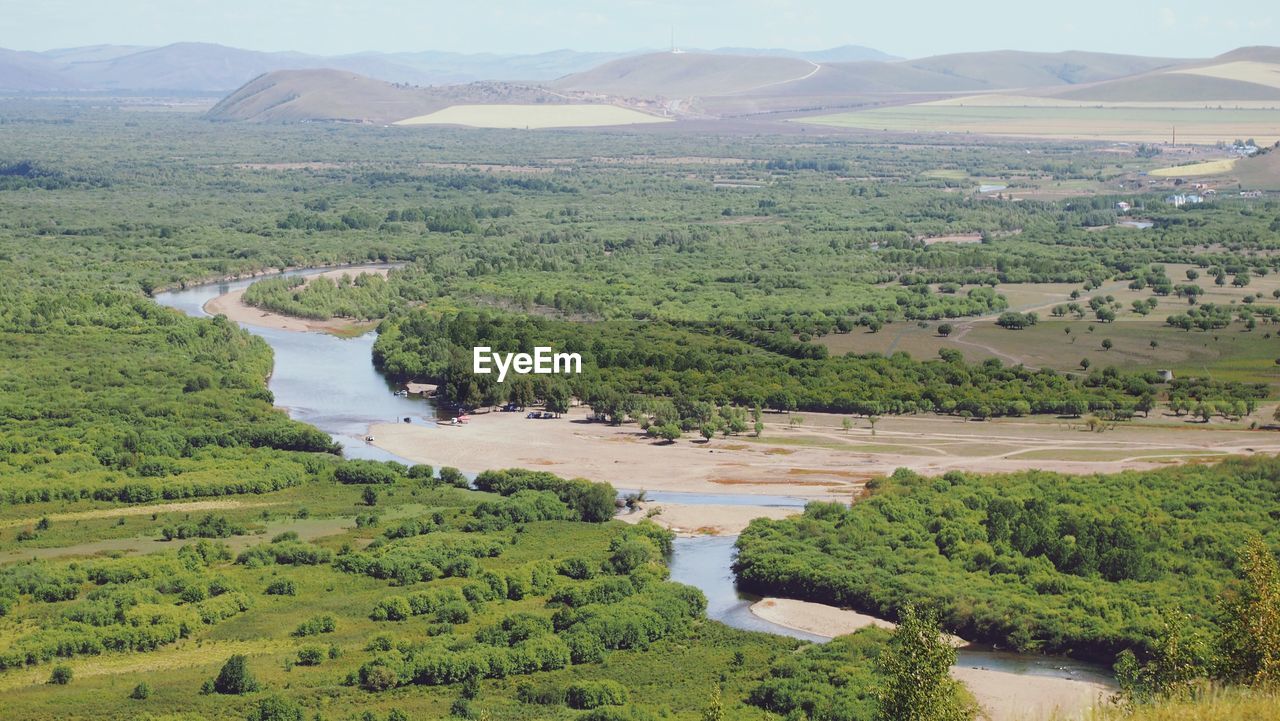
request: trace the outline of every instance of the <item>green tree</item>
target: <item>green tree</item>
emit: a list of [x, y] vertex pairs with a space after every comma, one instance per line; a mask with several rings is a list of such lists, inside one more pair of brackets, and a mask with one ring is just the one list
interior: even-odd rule
[[1113, 342], [1109, 339], [1102, 339], [1101, 346], [1104, 351], [1109, 351], [1114, 347]]
[[878, 661], [880, 672], [888, 678], [878, 693], [879, 709], [877, 717], [883, 721], [958, 721], [975, 718], [976, 710], [964, 697], [959, 683], [949, 677], [949, 670], [956, 660], [956, 650], [941, 634], [936, 611], [925, 611], [909, 605], [903, 609], [898, 625]]
[[371, 486], [366, 486], [362, 493], [362, 501], [367, 506], [375, 506], [378, 501], [378, 494], [375, 488]]
[[567, 412], [569, 408], [570, 398], [569, 390], [565, 384], [561, 383], [553, 383], [548, 388], [546, 393], [545, 404], [546, 410], [558, 415]]
[[55, 665], [47, 682], [53, 685], [66, 685], [70, 683], [73, 677], [73, 672], [71, 668], [65, 665]]
[[841, 427], [846, 433], [850, 431], [853, 426], [853, 422], [850, 418], [846, 417], [841, 419]]
[[240, 654], [236, 654], [227, 659], [213, 683], [213, 690], [220, 694], [237, 695], [253, 692], [259, 690], [259, 685], [247, 666], [247, 656]]
[[1260, 537], [1255, 536], [1248, 541], [1240, 553], [1241, 584], [1223, 602], [1223, 620], [1217, 642], [1216, 677], [1231, 683], [1274, 687], [1280, 684], [1280, 567], [1275, 556]]
[[881, 419], [875, 415], [870, 415], [866, 417], [871, 430], [871, 435], [874, 437], [876, 434], [876, 429], [875, 429], [877, 422]]
[[953, 328], [952, 324], [948, 323], [942, 323], [937, 326], [937, 334], [942, 337], [947, 337], [953, 332]]
[[1185, 632], [1186, 620], [1169, 613], [1161, 613], [1160, 626], [1148, 662], [1139, 663], [1134, 653], [1127, 649], [1119, 654], [1114, 668], [1120, 689], [1119, 699], [1132, 704], [1142, 704], [1160, 700], [1186, 698], [1193, 692], [1197, 680], [1203, 676], [1204, 656], [1199, 641]]

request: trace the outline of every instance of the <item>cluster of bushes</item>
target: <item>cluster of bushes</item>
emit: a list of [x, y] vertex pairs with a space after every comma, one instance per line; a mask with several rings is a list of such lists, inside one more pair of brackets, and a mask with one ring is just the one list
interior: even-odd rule
[[289, 565], [319, 565], [331, 562], [333, 558], [333, 552], [324, 548], [290, 539], [251, 547], [241, 552], [236, 558], [235, 563], [253, 568], [272, 564]]
[[502, 500], [481, 502], [472, 512], [473, 518], [464, 525], [465, 531], [491, 531], [504, 529], [514, 525], [538, 521], [555, 520], [581, 520], [580, 515], [564, 503], [556, 493], [549, 491], [521, 490]]
[[173, 526], [165, 526], [161, 532], [162, 539], [167, 541], [177, 539], [200, 538], [226, 538], [236, 535], [242, 535], [246, 533], [245, 527], [231, 522], [224, 516], [215, 516], [208, 514], [195, 523], [186, 522]]
[[494, 538], [471, 538], [437, 534], [433, 536], [420, 536], [409, 542], [373, 545], [364, 551], [340, 554], [334, 561], [334, 567], [343, 572], [392, 580], [401, 586], [442, 577], [471, 577], [480, 570], [476, 559], [498, 557], [507, 545]]
[[[188, 637], [198, 626], [215, 624], [249, 609], [249, 599], [229, 582], [208, 572], [199, 548], [179, 557], [120, 559], [89, 563], [23, 564], [0, 570], [0, 610], [20, 624], [8, 646], [0, 654], [0, 669], [20, 667], [78, 655], [95, 655], [110, 651], [150, 651]], [[202, 550], [207, 557], [222, 556], [210, 545]], [[77, 600], [84, 585], [93, 584], [85, 598]], [[22, 595], [30, 595], [30, 602], [21, 602]]]
[[335, 632], [336, 628], [336, 621], [331, 615], [318, 615], [312, 617], [301, 623], [293, 630], [292, 635], [296, 637], [306, 637]]
[[836, 638], [827, 643], [809, 646], [772, 664], [764, 678], [747, 693], [747, 703], [783, 717], [829, 721], [867, 721], [876, 717], [880, 706], [874, 694], [882, 682], [875, 667], [889, 634], [882, 629], [867, 629], [855, 634]]
[[[616, 512], [616, 492], [610, 484], [594, 482], [583, 479], [564, 479], [547, 472], [518, 469], [509, 469], [497, 471], [487, 471], [477, 475], [474, 484], [476, 489], [511, 497], [521, 491], [545, 491], [554, 494], [561, 502], [575, 513], [578, 520], [589, 522], [603, 522], [611, 519]], [[526, 495], [521, 502], [526, 505], [533, 503], [535, 497]]]

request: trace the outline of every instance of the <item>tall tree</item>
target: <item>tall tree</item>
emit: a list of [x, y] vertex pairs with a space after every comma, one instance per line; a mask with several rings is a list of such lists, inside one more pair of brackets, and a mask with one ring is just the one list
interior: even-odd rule
[[1255, 537], [1247, 542], [1240, 555], [1240, 564], [1243, 584], [1223, 602], [1224, 617], [1218, 642], [1217, 674], [1220, 679], [1232, 683], [1260, 686], [1280, 686], [1280, 567], [1275, 556], [1260, 537]]
[[965, 697], [960, 684], [949, 676], [949, 669], [956, 659], [956, 650], [941, 634], [937, 612], [908, 606], [903, 609], [898, 626], [879, 659], [880, 670], [888, 679], [878, 695], [880, 707], [878, 717], [882, 721], [963, 721], [975, 718], [976, 708]]

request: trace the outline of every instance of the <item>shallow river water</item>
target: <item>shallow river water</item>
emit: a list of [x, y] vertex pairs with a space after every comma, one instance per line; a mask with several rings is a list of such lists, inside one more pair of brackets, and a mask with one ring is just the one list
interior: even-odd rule
[[[269, 384], [277, 405], [287, 410], [291, 417], [322, 429], [343, 445], [346, 457], [412, 462], [364, 443], [369, 424], [412, 418], [414, 423], [433, 423], [434, 409], [427, 400], [394, 396], [394, 388], [374, 367], [370, 356], [376, 333], [345, 339], [327, 333], [287, 331], [245, 325], [246, 330], [266, 340], [275, 352], [275, 365]], [[767, 632], [815, 641], [826, 639], [765, 621], [748, 610], [755, 598], [737, 591], [731, 569], [735, 537], [677, 538], [670, 566], [673, 580], [700, 588], [708, 599], [708, 617], [740, 629]], [[957, 665], [1031, 675], [1104, 682], [1109, 678], [1102, 668], [1068, 659], [976, 649], [962, 649]], [[213, 298], [246, 287], [260, 278], [206, 284], [155, 294], [156, 302], [194, 316], [207, 316], [203, 306]], [[649, 492], [650, 501], [670, 503], [802, 507], [806, 500], [783, 496]], [[314, 274], [330, 269], [290, 271], [290, 276]]]

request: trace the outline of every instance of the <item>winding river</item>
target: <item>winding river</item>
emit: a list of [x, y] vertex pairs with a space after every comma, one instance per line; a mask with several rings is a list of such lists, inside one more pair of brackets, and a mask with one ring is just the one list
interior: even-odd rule
[[[418, 422], [434, 422], [434, 408], [424, 400], [393, 395], [394, 387], [373, 367], [371, 351], [376, 334], [372, 332], [350, 339], [324, 333], [288, 331], [245, 325], [246, 330], [266, 340], [275, 353], [274, 369], [268, 384], [277, 404], [296, 419], [318, 427], [343, 444], [346, 456], [413, 463], [363, 441], [370, 424], [412, 417]], [[731, 569], [735, 537], [677, 538], [670, 565], [672, 579], [702, 589], [708, 600], [708, 617], [740, 629], [773, 633], [814, 641], [826, 639], [772, 623], [751, 614], [750, 606], [756, 599], [737, 591]], [[1110, 679], [1103, 669], [1069, 659], [968, 648], [960, 650], [957, 667], [1095, 683], [1110, 684]], [[206, 284], [155, 294], [156, 302], [196, 317], [208, 317], [204, 307], [211, 299], [248, 286], [260, 278]], [[802, 508], [806, 500], [782, 496], [649, 492], [650, 501], [687, 504], [767, 505]], [[333, 269], [287, 271], [288, 276], [305, 276]]]

